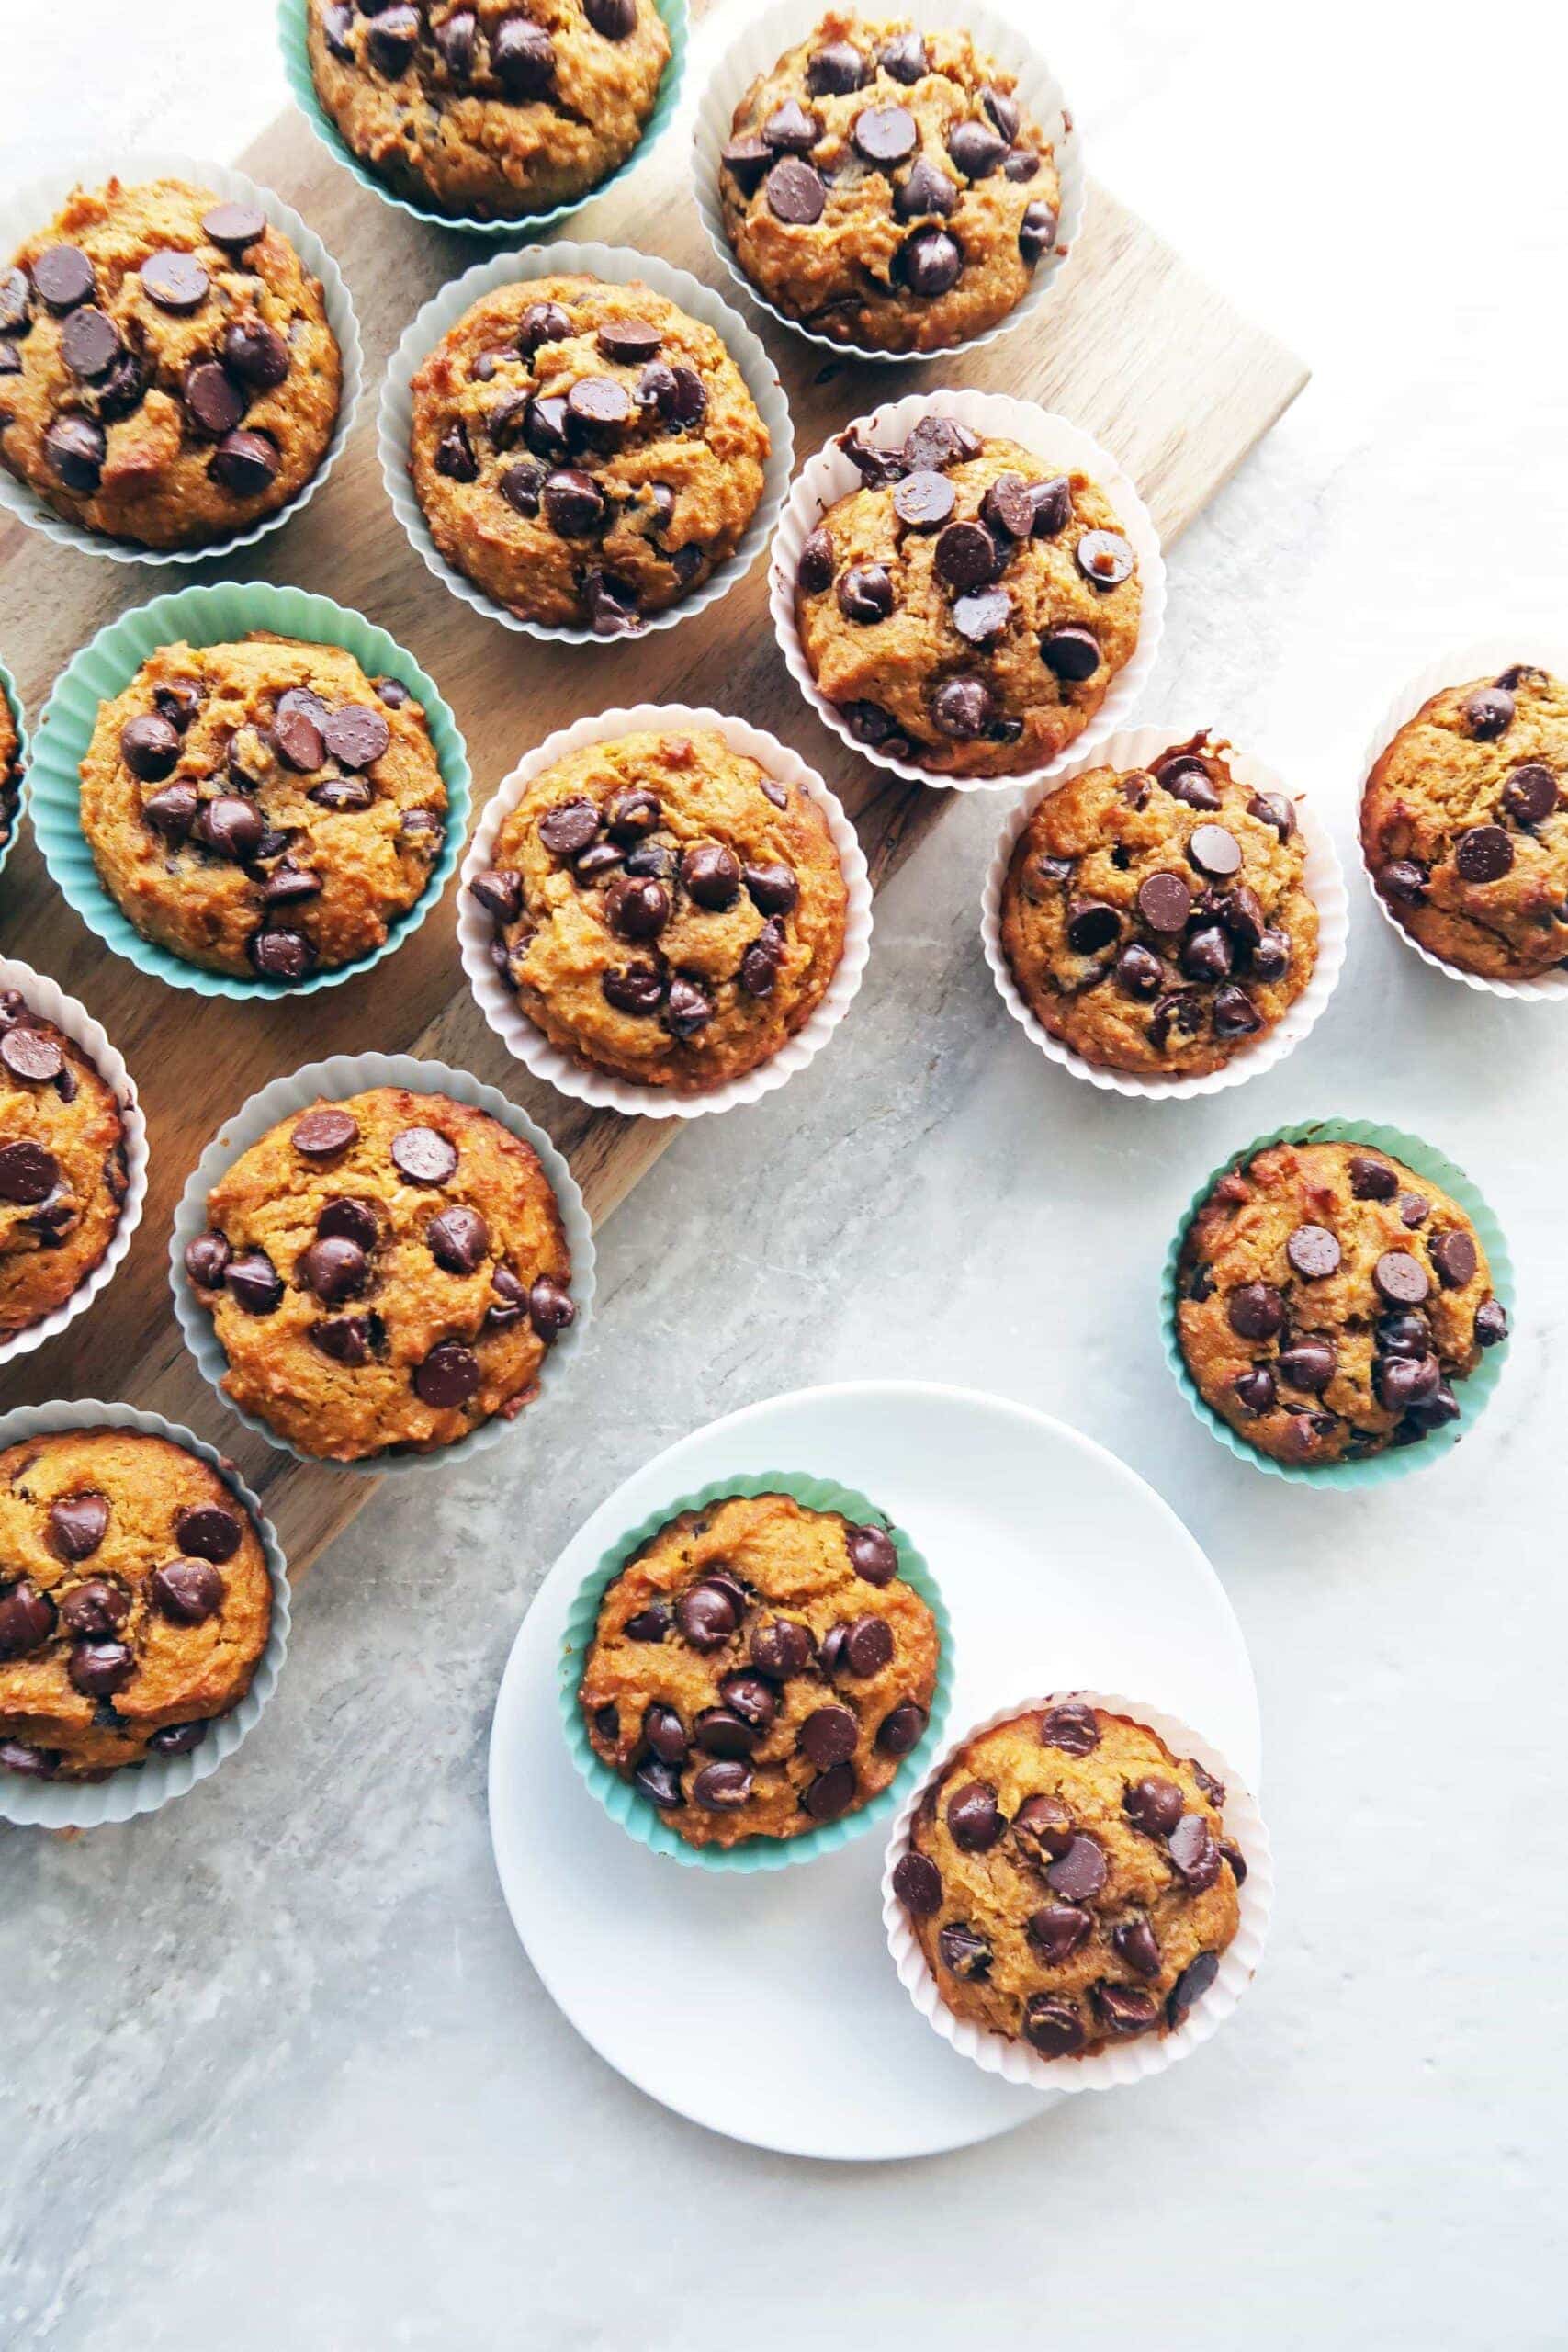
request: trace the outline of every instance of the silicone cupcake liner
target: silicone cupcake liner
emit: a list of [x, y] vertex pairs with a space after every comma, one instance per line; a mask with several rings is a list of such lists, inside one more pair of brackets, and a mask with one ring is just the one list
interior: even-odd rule
[[[1028, 290], [1012, 311], [990, 328], [932, 352], [891, 352], [847, 342], [808, 328], [772, 303], [740, 267], [726, 235], [719, 201], [720, 158], [737, 107], [749, 86], [810, 31], [823, 13], [817, 0], [784, 0], [758, 13], [748, 10], [736, 3], [704, 26], [697, 41], [699, 73], [693, 153], [695, 201], [716, 254], [746, 298], [786, 329], [843, 357], [890, 364], [945, 359], [984, 347], [1036, 316], [1057, 283], [1081, 232], [1087, 197], [1087, 179], [1081, 142], [1059, 85], [1038, 52], [1026, 42], [1016, 21], [984, 5], [970, 5], [962, 11], [962, 22], [978, 50], [1018, 76], [1018, 100], [1051, 141], [1062, 189], [1056, 238], [1035, 269]], [[922, 30], [953, 30], [956, 18], [946, 0], [903, 0], [895, 14]]]
[[[1268, 1834], [1255, 1800], [1221, 1753], [1179, 1719], [1121, 1695], [1079, 1690], [1019, 1701], [999, 1710], [949, 1744], [903, 1803], [887, 1846], [882, 1884], [884, 1923], [896, 1972], [918, 2011], [954, 2050], [987, 2072], [1011, 2083], [1053, 2092], [1103, 2090], [1150, 2078], [1183, 2060], [1215, 2034], [1246, 1993], [1262, 1959], [1274, 1897], [1272, 1859]], [[1238, 1931], [1223, 1954], [1214, 1982], [1179, 2027], [1163, 2035], [1150, 2033], [1088, 2056], [1046, 2059], [1024, 2045], [956, 2016], [944, 2002], [892, 1883], [895, 1867], [908, 1848], [912, 1821], [926, 1791], [968, 1742], [1021, 1713], [1041, 1710], [1069, 1697], [1133, 1719], [1157, 1734], [1175, 1756], [1194, 1758], [1225, 1783], [1224, 1827], [1246, 1859], [1247, 1877], [1239, 1891]]]
[[378, 451], [389, 496], [404, 531], [428, 570], [477, 614], [548, 643], [606, 643], [589, 626], [550, 626], [521, 616], [489, 596], [439, 554], [414, 492], [409, 463], [412, 426], [412, 378], [432, 350], [478, 300], [503, 285], [576, 272], [619, 285], [641, 283], [719, 334], [743, 379], [772, 440], [761, 499], [736, 552], [699, 589], [644, 620], [639, 635], [671, 628], [717, 601], [750, 570], [779, 515], [787, 489], [794, 458], [793, 430], [781, 381], [760, 340], [718, 295], [684, 272], [651, 255], [600, 243], [558, 242], [540, 249], [500, 254], [443, 288], [416, 315], [390, 357], [381, 398], [378, 428]]
[[1339, 1488], [1371, 1488], [1438, 1461], [1473, 1428], [1497, 1384], [1511, 1343], [1483, 1351], [1475, 1371], [1452, 1384], [1460, 1412], [1458, 1419], [1408, 1445], [1389, 1447], [1362, 1460], [1314, 1466], [1284, 1464], [1250, 1444], [1204, 1401], [1184, 1361], [1178, 1335], [1178, 1274], [1180, 1250], [1188, 1227], [1222, 1176], [1276, 1143], [1346, 1142], [1383, 1151], [1448, 1193], [1469, 1216], [1486, 1254], [1496, 1295], [1514, 1322], [1514, 1272], [1506, 1238], [1491, 1207], [1463, 1170], [1416, 1136], [1383, 1124], [1328, 1118], [1275, 1128], [1231, 1155], [1197, 1187], [1183, 1214], [1164, 1263], [1161, 1297], [1162, 1344], [1170, 1371], [1197, 1419], [1236, 1459], [1269, 1475], [1296, 1484]]
[[66, 995], [52, 980], [19, 960], [0, 958], [0, 990], [17, 989], [30, 1009], [54, 1023], [89, 1057], [114, 1095], [121, 1114], [128, 1186], [119, 1218], [105, 1254], [62, 1305], [0, 1342], [0, 1364], [32, 1351], [62, 1331], [102, 1293], [123, 1261], [143, 1214], [147, 1187], [148, 1137], [137, 1089], [124, 1061], [100, 1025], [78, 1001]]
[[654, 0], [670, 37], [671, 50], [654, 107], [637, 146], [615, 170], [582, 195], [542, 211], [517, 218], [492, 220], [440, 211], [397, 194], [354, 153], [321, 105], [311, 75], [307, 45], [307, 0], [279, 0], [277, 22], [285, 76], [291, 93], [317, 138], [367, 191], [418, 221], [435, 228], [489, 239], [518, 243], [541, 238], [588, 202], [615, 186], [647, 158], [674, 118], [680, 103], [689, 37], [686, 0]]
[[391, 1453], [353, 1462], [326, 1462], [290, 1443], [260, 1417], [236, 1405], [220, 1385], [229, 1364], [209, 1313], [200, 1303], [185, 1272], [184, 1252], [188, 1242], [207, 1228], [207, 1195], [234, 1161], [273, 1126], [322, 1097], [337, 1101], [377, 1087], [401, 1087], [422, 1094], [441, 1094], [486, 1112], [536, 1151], [558, 1202], [571, 1264], [570, 1294], [577, 1308], [575, 1320], [547, 1351], [538, 1393], [514, 1424], [534, 1430], [570, 1382], [590, 1323], [595, 1287], [595, 1251], [588, 1214], [571, 1169], [548, 1135], [504, 1095], [442, 1062], [404, 1055], [368, 1054], [331, 1057], [279, 1078], [254, 1094], [220, 1128], [192, 1171], [175, 1212], [169, 1251], [175, 1313], [186, 1346], [228, 1410], [275, 1448], [342, 1473], [382, 1477], [443, 1468], [497, 1445], [515, 1425], [499, 1413], [452, 1444], [427, 1453]]
[[[599, 1108], [612, 1108], [631, 1115], [691, 1118], [751, 1102], [774, 1091], [810, 1061], [835, 1030], [858, 990], [870, 950], [873, 918], [869, 872], [854, 828], [820, 776], [771, 734], [706, 707], [650, 704], [605, 711], [553, 734], [528, 754], [495, 791], [482, 813], [462, 875], [457, 930], [463, 964], [484, 1018], [519, 1061], [558, 1091]], [[826, 994], [800, 1031], [762, 1065], [702, 1095], [682, 1097], [592, 1069], [553, 1043], [528, 1018], [491, 960], [493, 923], [468, 888], [475, 876], [492, 864], [499, 828], [536, 776], [583, 745], [647, 729], [674, 731], [717, 729], [733, 750], [755, 760], [768, 773], [808, 794], [824, 810], [849, 892], [843, 952]]]
[[155, 549], [89, 531], [54, 513], [13, 476], [0, 468], [0, 504], [57, 544], [124, 563], [192, 564], [231, 556], [278, 529], [310, 503], [335, 467], [352, 427], [361, 387], [362, 354], [356, 316], [342, 272], [320, 239], [277, 195], [233, 169], [187, 156], [161, 151], [100, 158], [33, 182], [0, 203], [0, 263], [53, 218], [75, 187], [97, 188], [115, 176], [130, 187], [158, 177], [176, 177], [214, 191], [223, 200], [254, 203], [293, 246], [306, 270], [321, 281], [325, 313], [340, 349], [343, 382], [338, 413], [331, 440], [313, 475], [289, 503], [231, 537], [186, 548]]
[[[76, 653], [54, 686], [39, 730], [28, 787], [33, 825], [47, 865], [64, 898], [99, 940], [142, 972], [203, 996], [246, 1000], [299, 996], [341, 984], [379, 963], [417, 930], [439, 900], [457, 865], [470, 814], [470, 774], [464, 740], [446, 703], [424, 671], [391, 637], [358, 614], [301, 589], [258, 581], [188, 588], [124, 612]], [[254, 628], [341, 647], [354, 655], [368, 676], [396, 675], [423, 705], [449, 801], [444, 846], [418, 902], [392, 923], [383, 945], [344, 966], [315, 972], [299, 983], [214, 972], [190, 963], [139, 933], [101, 883], [80, 822], [79, 774], [102, 703], [121, 692], [152, 651], [183, 639], [200, 646], [239, 639]]]
[[855, 740], [838, 708], [819, 691], [807, 660], [795, 620], [795, 588], [802, 548], [831, 503], [861, 486], [861, 475], [842, 447], [843, 434], [830, 439], [803, 464], [780, 518], [770, 558], [770, 605], [785, 663], [810, 707], [853, 753], [909, 780], [959, 792], [1044, 786], [1087, 761], [1116, 730], [1127, 725], [1155, 664], [1162, 630], [1167, 583], [1158, 537], [1138, 491], [1112, 456], [1070, 421], [1009, 395], [968, 390], [948, 390], [907, 397], [880, 407], [851, 426], [862, 442], [878, 448], [899, 448], [921, 417], [936, 413], [959, 422], [982, 437], [1011, 439], [1057, 470], [1081, 469], [1104, 491], [1136, 556], [1143, 593], [1139, 633], [1132, 657], [1113, 680], [1100, 707], [1082, 731], [1049, 763], [998, 777], [942, 775]]
[[28, 774], [30, 757], [30, 750], [23, 702], [15, 677], [4, 662], [0, 662], [0, 693], [9, 708], [17, 737], [17, 764], [18, 775], [16, 807], [4, 839], [0, 841], [0, 870], [3, 870], [19, 830], [28, 797]]
[[63, 1430], [122, 1428], [168, 1439], [218, 1472], [248, 1512], [261, 1538], [274, 1598], [270, 1632], [245, 1698], [228, 1714], [215, 1719], [201, 1744], [183, 1758], [153, 1758], [94, 1782], [44, 1781], [0, 1770], [0, 1820], [53, 1829], [95, 1827], [155, 1812], [211, 1775], [248, 1736], [272, 1696], [285, 1660], [291, 1621], [287, 1564], [272, 1523], [231, 1462], [187, 1429], [158, 1415], [119, 1403], [84, 1399], [21, 1408], [0, 1418], [0, 1448]]
[[[1408, 681], [1388, 705], [1372, 733], [1362, 765], [1360, 786], [1362, 791], [1375, 763], [1398, 730], [1411, 720], [1431, 697], [1448, 687], [1495, 675], [1516, 662], [1526, 662], [1568, 678], [1568, 643], [1529, 625], [1509, 637], [1491, 637], [1460, 648], [1427, 666]], [[1532, 979], [1506, 981], [1463, 970], [1438, 956], [1398, 922], [1374, 884], [1363, 853], [1360, 861], [1374, 905], [1402, 944], [1435, 970], [1473, 990], [1504, 999], [1529, 1001], [1568, 1000], [1568, 968], [1554, 968]]]
[[1074, 777], [1103, 764], [1122, 770], [1147, 767], [1166, 750], [1189, 741], [1203, 729], [1147, 727], [1114, 735], [1088, 758], [1075, 760], [1052, 785], [1026, 795], [1006, 817], [987, 874], [982, 898], [981, 936], [986, 957], [1003, 1003], [1032, 1041], [1050, 1060], [1100, 1089], [1133, 1098], [1168, 1099], [1211, 1094], [1236, 1086], [1277, 1065], [1305, 1037], [1326, 1005], [1342, 970], [1348, 931], [1348, 901], [1337, 851], [1315, 801], [1290, 792], [1282, 778], [1259, 760], [1216, 735], [1210, 740], [1224, 744], [1232, 773], [1256, 791], [1279, 794], [1293, 808], [1305, 851], [1304, 883], [1317, 908], [1319, 925], [1316, 962], [1309, 983], [1276, 1024], [1236, 1051], [1222, 1069], [1201, 1076], [1142, 1076], [1093, 1065], [1045, 1029], [1018, 989], [1001, 939], [1001, 897], [1017, 839], [1043, 797]]
[[[567, 1618], [557, 1682], [564, 1734], [576, 1768], [610, 1816], [650, 1851], [705, 1870], [746, 1872], [779, 1871], [838, 1850], [888, 1816], [913, 1775], [920, 1774], [941, 1738], [951, 1703], [954, 1642], [945, 1605], [927, 1562], [907, 1534], [862, 1494], [835, 1481], [794, 1472], [775, 1472], [716, 1480], [660, 1506], [608, 1548], [581, 1587]], [[886, 1787], [856, 1811], [788, 1839], [752, 1837], [729, 1849], [691, 1847], [671, 1827], [658, 1807], [599, 1759], [589, 1740], [576, 1697], [604, 1590], [635, 1553], [672, 1518], [733, 1496], [787, 1493], [807, 1510], [840, 1512], [856, 1523], [885, 1526], [898, 1553], [898, 1572], [934, 1613], [940, 1638], [939, 1660], [927, 1731]]]

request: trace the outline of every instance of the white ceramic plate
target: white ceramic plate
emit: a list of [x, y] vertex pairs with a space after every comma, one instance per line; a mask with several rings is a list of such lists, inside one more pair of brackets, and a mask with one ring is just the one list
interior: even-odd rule
[[850, 2161], [914, 2157], [967, 2145], [1008, 2131], [1060, 2101], [980, 2072], [932, 2035], [906, 1997], [888, 1960], [880, 1915], [881, 1840], [869, 1837], [796, 1871], [743, 1875], [683, 1870], [637, 1846], [605, 1815], [577, 1775], [562, 1736], [556, 1692], [558, 1650], [572, 1596], [609, 1543], [669, 1497], [728, 1474], [805, 1470], [856, 1486], [903, 1525], [926, 1555], [951, 1611], [957, 1662], [952, 1720], [962, 1724], [1036, 1690], [1084, 1686], [1136, 1692], [1204, 1731], [1256, 1792], [1260, 1775], [1257, 1693], [1240, 1629], [1212, 1566], [1176, 1516], [1135, 1475], [1084, 1436], [1025, 1407], [976, 1392], [920, 1383], [876, 1382], [809, 1389], [766, 1401], [693, 1433], [635, 1474], [590, 1517], [550, 1571], [520, 1630], [502, 1679], [492, 1727], [489, 1790], [492, 1842], [508, 1905], [529, 1959], [567, 2018], [608, 2063], [651, 2097], [710, 2130], [783, 2153]]

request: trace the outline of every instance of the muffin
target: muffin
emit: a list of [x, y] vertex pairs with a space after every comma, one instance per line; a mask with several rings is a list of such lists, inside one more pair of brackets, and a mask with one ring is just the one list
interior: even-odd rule
[[686, 734], [643, 731], [583, 746], [537, 775], [499, 826], [492, 866], [469, 885], [495, 922], [495, 966], [532, 1023], [553, 1043], [586, 1065], [636, 1083], [688, 1094], [711, 1091], [768, 1061], [807, 1021], [829, 988], [843, 948], [849, 896], [826, 815], [812, 796], [773, 776], [711, 729]]
[[498, 1413], [510, 1420], [535, 1396], [547, 1349], [575, 1318], [568, 1248], [556, 1196], [536, 1151], [485, 1112], [441, 1095], [386, 1086], [289, 1115], [239, 1156], [207, 1197], [208, 1227], [186, 1247], [184, 1267], [228, 1360], [223, 1392], [305, 1455], [350, 1462], [395, 1450], [425, 1453], [454, 1443]]
[[1517, 663], [1496, 677], [1446, 689], [1435, 695], [1395, 735], [1373, 765], [1361, 802], [1361, 842], [1373, 883], [1393, 920], [1432, 955], [1463, 971], [1503, 981], [1530, 980], [1568, 962], [1568, 684], [1540, 668]]
[[1273, 1144], [1223, 1175], [1187, 1228], [1179, 1255], [1177, 1327], [1181, 1355], [1204, 1401], [1255, 1448], [1286, 1464], [1314, 1464], [1359, 1459], [1417, 1441], [1459, 1417], [1451, 1383], [1475, 1369], [1481, 1351], [1507, 1338], [1507, 1316], [1493, 1291], [1485, 1252], [1467, 1213], [1438, 1187], [1382, 1150], [1345, 1141]]
[[879, 351], [936, 352], [990, 329], [1016, 307], [1056, 238], [1061, 193], [1049, 139], [1019, 102], [1016, 77], [978, 51], [962, 29], [922, 34], [904, 19], [875, 21], [830, 9], [809, 35], [746, 90], [720, 158], [719, 194], [724, 228], [740, 267], [769, 303], [815, 334]]
[[14, 836], [19, 809], [24, 772], [18, 719], [0, 676], [0, 858]]
[[0, 993], [0, 1342], [62, 1307], [101, 1262], [114, 1238], [129, 1186], [125, 1125], [114, 1092], [84, 1050], [55, 1025], [29, 1009], [16, 990]]
[[897, 1550], [883, 1527], [803, 1507], [786, 1493], [726, 1498], [675, 1516], [636, 1552], [605, 1589], [578, 1694], [590, 1741], [600, 1758], [660, 1808], [660, 1815], [688, 1845], [731, 1847], [749, 1838], [792, 1838], [861, 1808], [888, 1784], [927, 1728], [941, 1645], [931, 1610], [898, 1572]]
[[172, 1441], [125, 1428], [64, 1430], [12, 1445], [0, 1460], [0, 1767], [37, 1777], [90, 1781], [152, 1758], [182, 1756], [200, 1745], [209, 1722], [231, 1712], [245, 1697], [268, 1638], [274, 1597], [260, 1534], [243, 1503], [218, 1472]]
[[1058, 473], [1014, 442], [977, 436], [955, 420], [932, 413], [920, 419], [899, 451], [870, 447], [852, 427], [840, 443], [861, 474], [861, 486], [833, 503], [803, 546], [795, 591], [800, 644], [813, 680], [857, 741], [940, 774], [1000, 777], [1035, 769], [1058, 755], [1087, 726], [1137, 645], [1142, 597], [1135, 554], [1105, 492], [1081, 472]]
[[369, 679], [348, 650], [256, 633], [237, 643], [162, 646], [118, 696], [101, 706], [81, 772], [80, 820], [102, 884], [140, 933], [190, 964], [234, 976], [295, 981], [372, 954], [421, 897], [443, 846], [447, 797], [423, 708], [396, 678]]
[[761, 498], [771, 437], [721, 337], [641, 283], [606, 284], [587, 276], [560, 276], [505, 284], [476, 301], [427, 356], [412, 379], [412, 480], [438, 552], [487, 594], [523, 618], [552, 627], [588, 626], [605, 635], [632, 630], [700, 585], [737, 550]]
[[1092, 1066], [1145, 1075], [1185, 1076], [1213, 1072], [1279, 1020], [1307, 985], [1316, 961], [1317, 912], [1304, 882], [1304, 849], [1287, 798], [1257, 793], [1234, 776], [1224, 743], [1201, 735], [1163, 753], [1147, 771], [1098, 767], [1067, 781], [1040, 800], [1016, 841], [1001, 894], [1001, 941], [1018, 990], [1044, 1028]]
[[229, 538], [293, 501], [318, 469], [334, 431], [342, 388], [341, 356], [324, 309], [321, 287], [260, 209], [174, 178], [73, 193], [56, 219], [28, 240], [0, 274], [0, 461], [54, 511], [85, 530], [153, 548], [192, 548]]
[[1238, 1847], [1224, 1835], [1225, 1787], [1194, 1759], [1178, 1759], [1149, 1727], [1074, 1698], [1017, 1715], [976, 1736], [951, 1757], [923, 1795], [892, 1880], [943, 2003], [953, 2015], [1053, 2059], [1097, 2053], [1109, 2043], [1177, 2029], [1212, 1984], [1239, 1924], [1237, 1892], [1247, 1868]]
[[311, 74], [321, 103], [350, 150], [393, 191], [417, 204], [479, 220], [523, 219], [583, 197], [618, 168], [634, 151], [652, 113], [671, 48], [654, 0], [533, 0], [525, 12], [512, 0], [425, 0], [425, 4], [353, 7], [347, 0], [307, 0], [307, 44]]

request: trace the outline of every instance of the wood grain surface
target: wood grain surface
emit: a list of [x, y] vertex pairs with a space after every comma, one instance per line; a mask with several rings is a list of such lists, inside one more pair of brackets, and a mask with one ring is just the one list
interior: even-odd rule
[[[426, 229], [365, 193], [290, 110], [238, 163], [300, 211], [342, 266], [366, 345], [366, 395], [339, 469], [304, 514], [233, 562], [170, 567], [129, 566], [61, 548], [6, 516], [0, 526], [0, 649], [17, 679], [35, 729], [53, 678], [87, 637], [129, 606], [198, 580], [264, 576], [322, 592], [374, 619], [411, 650], [440, 685], [468, 739], [478, 807], [528, 747], [586, 711], [666, 695], [729, 709], [784, 738], [824, 775], [857, 824], [875, 883], [886, 878], [954, 802], [854, 758], [807, 711], [787, 674], [768, 619], [764, 560], [717, 605], [674, 630], [637, 642], [551, 649], [478, 618], [427, 573], [390, 513], [374, 454], [375, 413], [385, 361], [418, 305], [489, 250]], [[299, 1001], [237, 1004], [167, 989], [103, 949], [57, 894], [26, 828], [0, 880], [0, 936], [6, 952], [51, 975], [101, 1021], [136, 1077], [148, 1117], [152, 1159], [146, 1212], [127, 1260], [105, 1295], [62, 1335], [0, 1372], [0, 1410], [60, 1396], [120, 1397], [184, 1423], [231, 1453], [272, 1514], [298, 1574], [378, 1491], [377, 1480], [300, 1464], [255, 1440], [227, 1410], [186, 1356], [169, 1305], [168, 1225], [189, 1169], [221, 1120], [271, 1078], [335, 1051], [412, 1050], [467, 1068], [522, 1102], [570, 1156], [595, 1222], [604, 1220], [682, 1130], [681, 1121], [631, 1120], [562, 1099], [512, 1061], [472, 1005], [456, 955], [454, 887], [414, 938], [372, 973]], [[1293, 354], [1247, 322], [1117, 200], [1093, 187], [1080, 245], [1038, 319], [973, 356], [889, 370], [832, 358], [753, 313], [782, 377], [794, 418], [797, 464], [855, 415], [906, 391], [953, 383], [1004, 390], [1066, 414], [1110, 447], [1137, 482], [1165, 543], [1190, 520], [1303, 387], [1306, 372]], [[656, 251], [737, 300], [705, 240], [689, 188], [689, 153], [678, 127], [643, 168], [577, 215], [564, 234]]]

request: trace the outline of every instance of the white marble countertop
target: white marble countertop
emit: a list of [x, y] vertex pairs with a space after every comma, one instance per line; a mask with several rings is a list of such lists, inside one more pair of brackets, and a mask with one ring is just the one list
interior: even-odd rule
[[[1565, 1140], [1562, 1015], [1481, 999], [1424, 969], [1360, 901], [1340, 992], [1307, 1046], [1256, 1087], [1187, 1105], [1111, 1102], [1046, 1067], [1002, 1011], [980, 956], [975, 905], [998, 804], [975, 797], [886, 893], [866, 988], [830, 1052], [760, 1109], [690, 1131], [605, 1230], [592, 1396], [544, 1460], [491, 1456], [369, 1510], [300, 1591], [290, 1668], [263, 1728], [217, 1778], [153, 1820], [74, 1840], [0, 1832], [0, 1953], [8, 2093], [0, 2214], [0, 2340], [16, 2352], [529, 2345], [663, 2351], [739, 2336], [752, 2352], [844, 2341], [853, 2326], [915, 2352], [1072, 2331], [1173, 2352], [1373, 2345], [1560, 2345], [1564, 1892], [1559, 1825], [1562, 1346], [1568, 1259], [1544, 1176]], [[491, 1701], [520, 1611], [569, 1532], [628, 1468], [685, 1430], [753, 1397], [833, 1376], [920, 1373], [999, 1390], [1074, 1419], [1144, 1473], [1190, 1522], [1227, 1583], [1257, 1664], [1280, 1890], [1272, 1951], [1245, 2009], [1193, 2063], [1138, 2090], [1077, 2101], [987, 2148], [912, 2167], [844, 2169], [762, 2157], [681, 2124], [612, 2075], [559, 2018], [518, 1951], [486, 1844], [482, 1764]], [[1387, 694], [1444, 643], [1564, 612], [1562, 31], [1527, 0], [1407, 12], [1331, 0], [1304, 14], [1111, 0], [1053, 17], [1051, 43], [1100, 174], [1314, 362], [1313, 388], [1173, 554], [1168, 636], [1145, 715], [1220, 722], [1324, 797], [1349, 857], [1358, 752]], [[1518, 1265], [1518, 1333], [1495, 1405], [1464, 1448], [1425, 1474], [1356, 1498], [1281, 1487], [1233, 1462], [1193, 1422], [1161, 1363], [1153, 1315], [1158, 1266], [1179, 1204], [1228, 1148], [1277, 1123], [1325, 1111], [1414, 1126], [1471, 1169], [1501, 1216]], [[80, 0], [6, 49], [6, 174], [131, 139], [233, 153], [283, 100], [267, 7]]]

